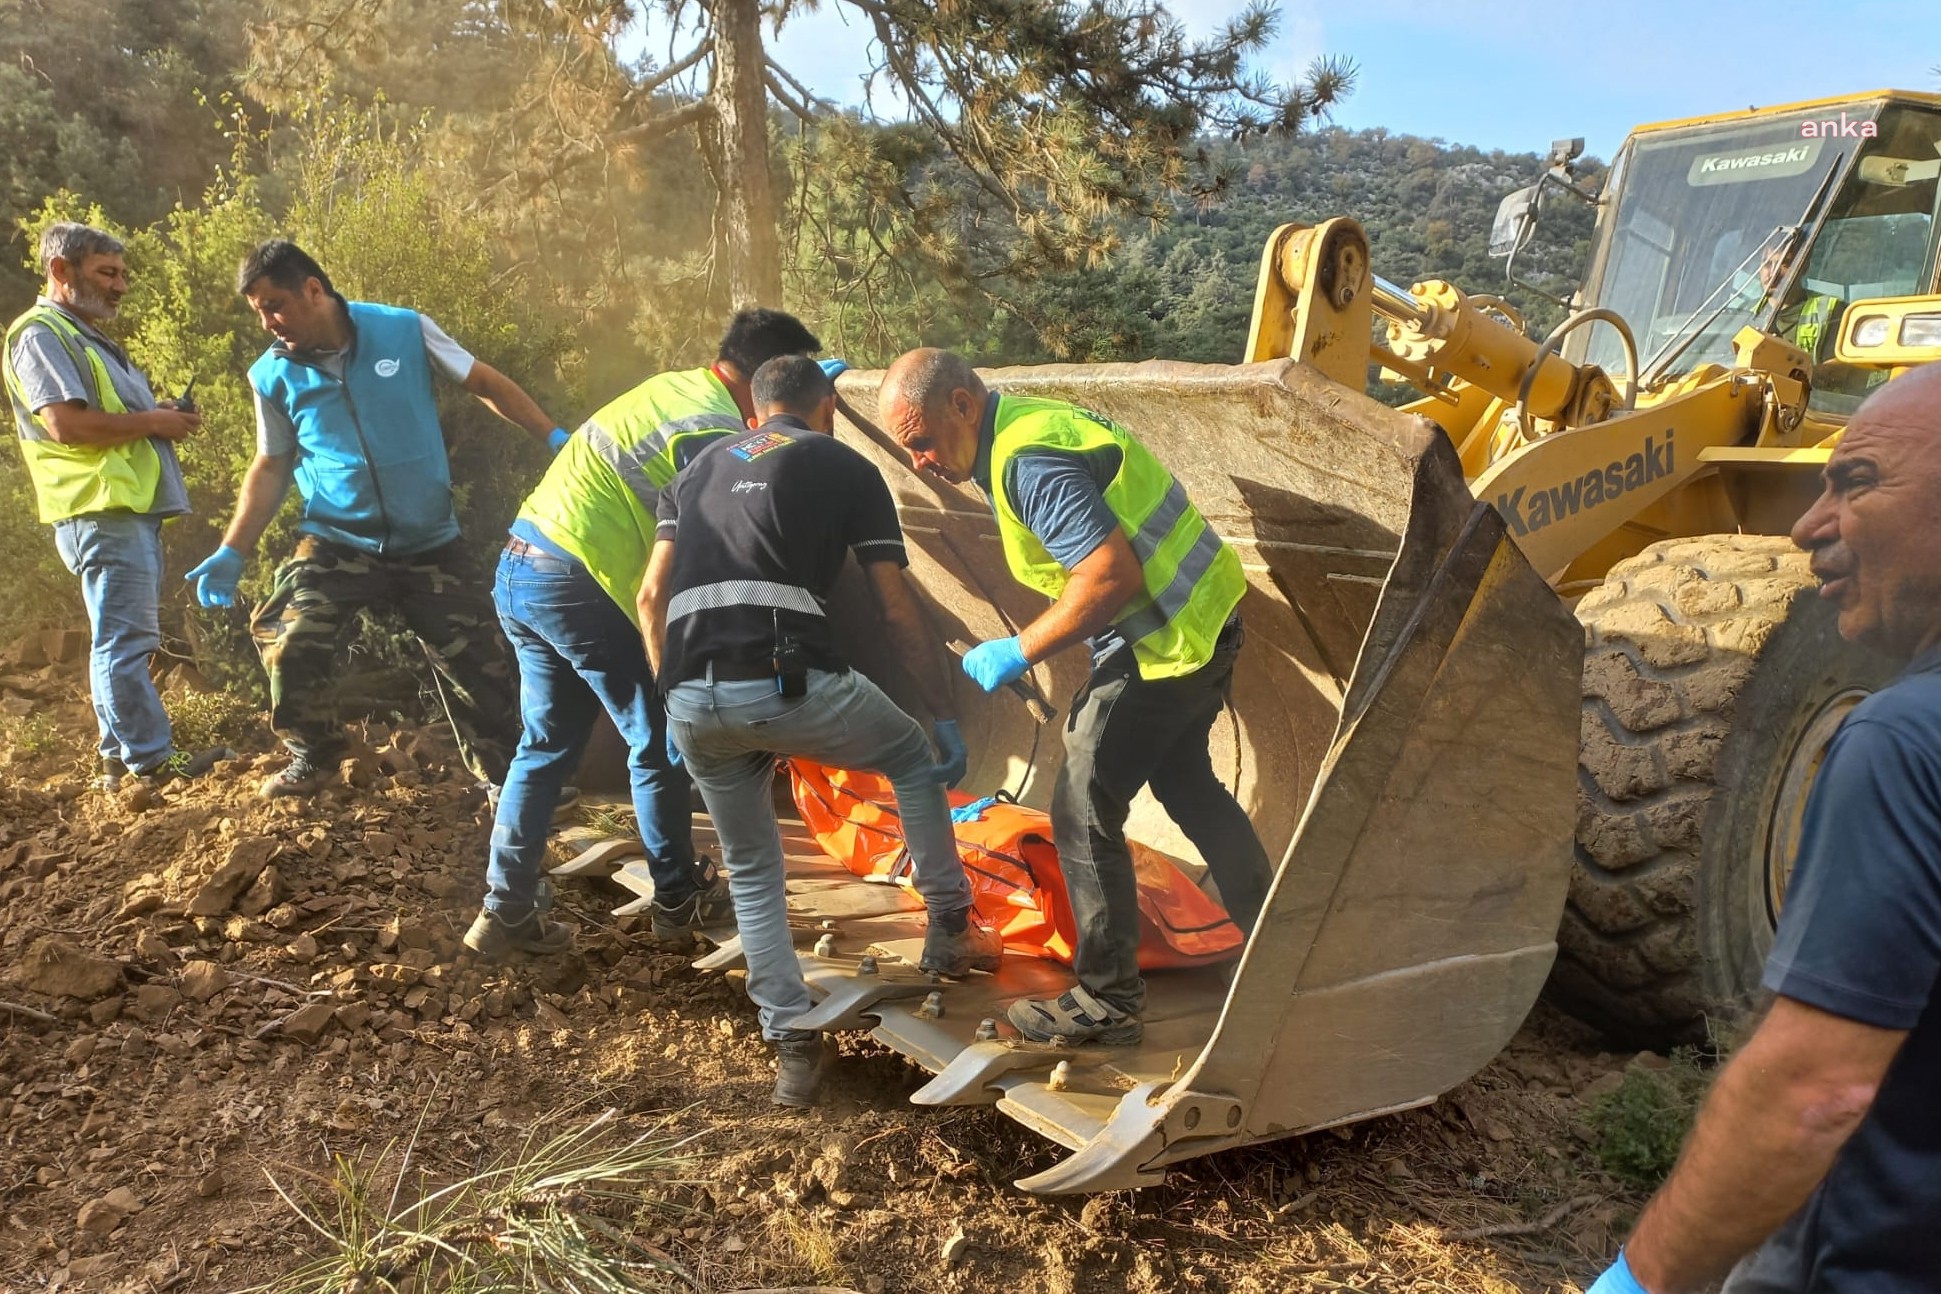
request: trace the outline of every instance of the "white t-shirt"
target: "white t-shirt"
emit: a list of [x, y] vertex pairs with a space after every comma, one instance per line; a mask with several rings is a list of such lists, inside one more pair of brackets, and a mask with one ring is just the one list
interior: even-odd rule
[[[475, 363], [474, 357], [445, 333], [430, 317], [420, 313], [418, 317], [422, 336], [433, 372], [455, 384], [462, 384], [469, 376]], [[294, 453], [297, 448], [296, 429], [282, 408], [271, 404], [257, 392], [255, 403], [259, 455], [278, 457]], [[311, 351], [304, 354], [306, 358], [334, 377], [343, 379], [342, 351]]]

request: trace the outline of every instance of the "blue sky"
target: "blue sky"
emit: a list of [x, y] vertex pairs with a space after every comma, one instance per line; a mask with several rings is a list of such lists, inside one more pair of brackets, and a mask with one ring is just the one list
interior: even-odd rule
[[[1582, 135], [1590, 153], [1608, 159], [1631, 125], [1713, 111], [1888, 87], [1941, 92], [1941, 3], [1931, 0], [1637, 0], [1604, 6], [1548, 0], [1283, 0], [1281, 32], [1259, 65], [1277, 76], [1295, 75], [1318, 53], [1347, 56], [1361, 69], [1357, 92], [1336, 112], [1336, 122], [1354, 128], [1375, 126], [1489, 148], [1541, 152], [1553, 138]], [[820, 11], [795, 15], [774, 46], [779, 61], [823, 96], [845, 103], [861, 103], [860, 75], [866, 66], [867, 28], [838, 0], [824, 0]], [[1173, 0], [1168, 7], [1200, 33], [1238, 10], [1242, 0]], [[665, 35], [652, 44], [665, 57]]]

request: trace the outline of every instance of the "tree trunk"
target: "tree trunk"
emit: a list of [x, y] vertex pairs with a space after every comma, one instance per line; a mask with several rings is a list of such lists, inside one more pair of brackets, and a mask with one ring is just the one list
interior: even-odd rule
[[716, 183], [715, 228], [717, 264], [727, 268], [731, 308], [782, 305], [783, 292], [777, 210], [770, 167], [764, 76], [764, 58], [758, 0], [713, 0], [713, 79], [708, 96], [715, 118], [703, 132], [703, 147], [715, 153], [710, 165]]

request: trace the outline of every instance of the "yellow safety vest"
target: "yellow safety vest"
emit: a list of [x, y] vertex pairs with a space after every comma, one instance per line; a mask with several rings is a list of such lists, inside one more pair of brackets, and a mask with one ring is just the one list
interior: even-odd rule
[[1795, 344], [1815, 363], [1827, 358], [1820, 353], [1834, 335], [1831, 325], [1842, 303], [1841, 298], [1824, 294], [1816, 294], [1805, 299], [1798, 313], [1795, 334]]
[[517, 515], [582, 563], [631, 619], [654, 540], [659, 493], [688, 461], [714, 440], [748, 430], [731, 392], [710, 369], [668, 372], [650, 378], [594, 413], [570, 438]]
[[28, 408], [23, 385], [13, 366], [12, 354], [21, 333], [30, 325], [44, 324], [69, 353], [87, 387], [90, 406], [112, 415], [127, 412], [99, 352], [64, 312], [39, 303], [12, 322], [6, 333], [0, 363], [18, 429], [23, 458], [36, 492], [40, 522], [49, 524], [75, 516], [117, 510], [145, 513], [152, 507], [161, 476], [160, 456], [148, 437], [110, 446], [64, 444], [53, 439], [38, 411]]
[[1039, 448], [1087, 454], [1116, 448], [1120, 467], [1103, 494], [1143, 569], [1145, 588], [1111, 622], [1132, 645], [1142, 678], [1154, 679], [1187, 675], [1206, 665], [1223, 626], [1245, 591], [1246, 580], [1236, 553], [1219, 539], [1170, 472], [1132, 436], [1102, 416], [1060, 401], [995, 395], [998, 401], [991, 457], [992, 496], [1007, 564], [1017, 581], [1057, 599], [1069, 581], [1069, 574], [1023, 522], [1007, 492], [1007, 464], [1020, 453]]

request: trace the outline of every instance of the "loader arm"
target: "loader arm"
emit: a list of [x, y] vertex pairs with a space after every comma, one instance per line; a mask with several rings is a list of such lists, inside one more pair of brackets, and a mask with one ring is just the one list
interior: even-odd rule
[[[1801, 451], [1796, 434], [1806, 410], [1810, 364], [1798, 347], [1747, 327], [1737, 339], [1734, 367], [1711, 364], [1649, 390], [1640, 391], [1634, 347], [1622, 389], [1596, 365], [1571, 363], [1558, 353], [1562, 339], [1576, 328], [1603, 323], [1630, 341], [1624, 322], [1606, 312], [1580, 311], [1541, 342], [1527, 335], [1513, 310], [1492, 298], [1468, 296], [1449, 283], [1431, 280], [1403, 290], [1371, 273], [1366, 235], [1353, 219], [1339, 216], [1312, 227], [1290, 223], [1275, 230], [1263, 255], [1246, 355], [1248, 363], [1293, 357], [1359, 393], [1371, 362], [1429, 394], [1406, 408], [1439, 425], [1450, 438], [1477, 499], [1495, 506], [1533, 566], [1554, 583], [1600, 574], [1609, 563], [1671, 533], [1745, 528], [1747, 507], [1773, 492], [1736, 488], [1756, 473], [1765, 485], [1773, 471], [1804, 479], [1825, 455]], [[1723, 472], [1731, 481], [1714, 492], [1686, 490]], [[1677, 523], [1651, 515], [1668, 501], [1681, 510]]]

